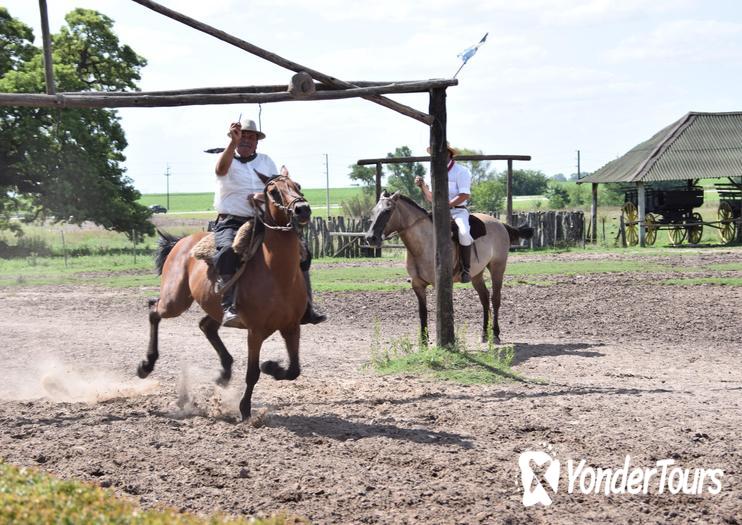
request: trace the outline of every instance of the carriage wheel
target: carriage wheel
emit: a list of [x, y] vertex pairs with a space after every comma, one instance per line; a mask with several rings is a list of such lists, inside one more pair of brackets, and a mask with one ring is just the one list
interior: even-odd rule
[[645, 216], [645, 244], [650, 246], [655, 244], [658, 228], [655, 216], [651, 213], [647, 213]]
[[736, 236], [736, 225], [734, 222], [734, 213], [731, 206], [728, 202], [722, 202], [719, 207], [718, 216], [720, 224], [719, 227], [719, 235], [723, 243], [727, 244], [733, 242]]
[[673, 225], [668, 231], [668, 239], [672, 245], [680, 245], [686, 237], [687, 231], [686, 227], [682, 225]]
[[627, 246], [634, 246], [638, 244], [639, 240], [638, 213], [636, 206], [632, 202], [628, 202], [623, 205], [622, 211], [625, 217], [624, 221]]
[[[687, 232], [688, 240], [689, 244], [696, 244], [700, 243], [703, 233], [703, 224], [698, 224], [696, 225], [691, 225], [687, 227]], [[699, 223], [703, 221], [701, 214], [697, 212], [693, 212], [690, 218], [690, 222]]]

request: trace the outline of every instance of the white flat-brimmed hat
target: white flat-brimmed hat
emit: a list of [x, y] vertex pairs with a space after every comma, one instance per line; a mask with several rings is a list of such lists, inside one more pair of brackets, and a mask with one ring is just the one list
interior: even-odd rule
[[258, 140], [261, 140], [267, 137], [263, 132], [258, 130], [257, 126], [254, 120], [248, 119], [242, 119], [240, 123], [241, 127], [241, 131], [249, 131], [257, 133]]

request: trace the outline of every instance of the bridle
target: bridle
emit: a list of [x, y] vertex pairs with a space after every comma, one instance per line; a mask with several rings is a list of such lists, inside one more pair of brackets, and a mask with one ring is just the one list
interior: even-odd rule
[[[382, 230], [382, 239], [385, 241], [391, 239], [395, 235], [397, 235], [406, 230], [414, 226], [419, 222], [424, 219], [428, 218], [427, 215], [422, 215], [403, 228], [399, 228], [395, 230], [384, 236]], [[393, 208], [384, 211], [389, 213], [389, 218], [385, 222], [385, 226], [389, 219], [396, 209], [397, 204], [395, 201]]]
[[286, 204], [275, 199], [269, 190], [269, 186], [274, 186], [276, 181], [283, 180], [287, 180], [289, 176], [283, 175], [276, 175], [267, 181], [264, 188], [264, 197], [266, 203], [270, 202], [274, 206], [285, 213], [287, 217], [287, 221], [286, 225], [280, 225], [276, 224], [270, 213], [267, 212], [267, 203], [266, 205], [266, 214], [257, 214], [259, 219], [268, 229], [280, 231], [290, 231], [295, 229], [294, 220], [294, 209], [298, 203], [307, 202], [303, 195], [299, 192], [298, 196], [294, 198]]

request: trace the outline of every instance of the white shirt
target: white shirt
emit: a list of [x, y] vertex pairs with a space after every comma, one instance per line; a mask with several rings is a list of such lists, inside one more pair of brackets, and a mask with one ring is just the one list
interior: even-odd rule
[[[448, 197], [449, 201], [462, 193], [467, 194], [471, 194], [471, 173], [466, 167], [458, 163], [454, 162], [452, 167], [448, 170]], [[466, 206], [469, 201], [464, 201], [457, 206]]]
[[223, 176], [217, 176], [214, 200], [214, 207], [219, 214], [227, 214], [245, 217], [251, 217], [255, 215], [255, 211], [246, 199], [250, 193], [263, 193], [264, 185], [256, 173], [257, 171], [266, 176], [272, 176], [278, 174], [275, 164], [271, 158], [265, 154], [257, 153], [256, 159], [244, 164], [237, 159], [233, 159], [227, 174]]

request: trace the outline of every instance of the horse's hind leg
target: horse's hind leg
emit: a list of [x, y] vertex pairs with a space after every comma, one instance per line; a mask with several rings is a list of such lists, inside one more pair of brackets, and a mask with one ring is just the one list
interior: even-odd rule
[[296, 329], [281, 330], [281, 334], [285, 342], [289, 358], [289, 367], [285, 369], [275, 361], [267, 361], [261, 364], [261, 371], [270, 375], [277, 380], [295, 380], [300, 374], [299, 350], [300, 332], [300, 327], [297, 325]]
[[483, 312], [482, 338], [482, 342], [488, 342], [488, 326], [490, 314], [489, 303], [489, 295], [483, 276], [483, 272], [482, 272], [472, 278], [472, 285], [477, 292], [482, 306]]
[[218, 333], [220, 325], [218, 322], [209, 316], [205, 316], [199, 323], [199, 327], [218, 354], [222, 366], [222, 370], [219, 377], [216, 381], [217, 384], [224, 387], [229, 383], [232, 373], [233, 358], [226, 348]]
[[149, 311], [150, 332], [150, 336], [146, 358], [139, 365], [137, 369], [137, 375], [141, 378], [146, 378], [153, 370], [156, 362], [159, 356], [158, 349], [158, 328], [161, 317], [157, 310], [158, 299], [151, 299], [149, 302], [150, 313]]
[[492, 279], [492, 296], [493, 322], [493, 342], [496, 344], [500, 344], [500, 340], [499, 311], [501, 303], [501, 293], [504, 276], [505, 266], [503, 263], [499, 269], [496, 264], [492, 263], [489, 268]]

